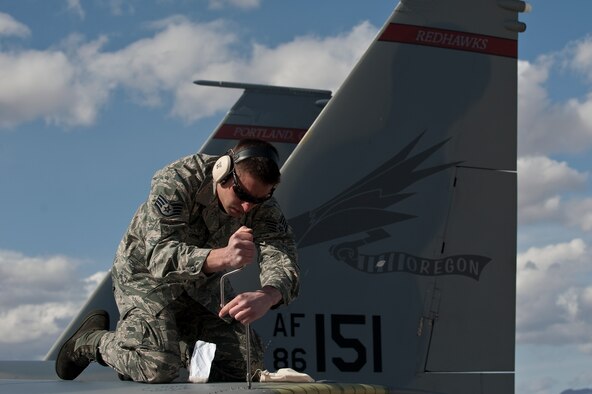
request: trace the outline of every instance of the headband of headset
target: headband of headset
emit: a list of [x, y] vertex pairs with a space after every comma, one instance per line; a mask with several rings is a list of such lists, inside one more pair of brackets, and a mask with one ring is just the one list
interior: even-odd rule
[[236, 164], [246, 159], [258, 157], [266, 158], [274, 162], [279, 167], [279, 157], [274, 149], [264, 146], [250, 146], [252, 147], [247, 147], [236, 152], [230, 150], [224, 155], [219, 158], [214, 165], [212, 172], [214, 183], [223, 183], [231, 173], [232, 170]]
[[243, 160], [250, 158], [257, 157], [266, 158], [272, 161], [279, 167], [278, 163], [279, 161], [278, 155], [274, 149], [264, 146], [252, 146], [240, 150], [235, 153], [231, 151], [233, 163], [236, 164]]

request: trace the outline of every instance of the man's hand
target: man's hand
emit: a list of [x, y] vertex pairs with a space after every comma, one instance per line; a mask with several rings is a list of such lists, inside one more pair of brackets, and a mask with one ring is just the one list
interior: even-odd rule
[[224, 306], [219, 313], [219, 317], [223, 317], [228, 314], [233, 318], [243, 324], [248, 324], [253, 322], [264, 316], [270, 308], [281, 300], [281, 293], [277, 289], [267, 286], [260, 290], [253, 292], [246, 292], [238, 295]]
[[256, 252], [255, 243], [254, 245], [253, 238], [252, 229], [242, 225], [230, 238], [227, 247], [225, 248], [225, 257], [227, 268], [236, 269], [253, 262]]
[[253, 238], [252, 229], [242, 225], [235, 233], [230, 236], [227, 247], [212, 250], [206, 259], [203, 270], [207, 273], [210, 273], [225, 270], [236, 269], [253, 262], [256, 254], [256, 250]]

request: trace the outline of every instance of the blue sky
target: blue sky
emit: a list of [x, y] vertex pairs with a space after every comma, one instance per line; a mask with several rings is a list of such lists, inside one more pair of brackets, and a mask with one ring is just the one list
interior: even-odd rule
[[[89, 0], [12, 1], [0, 0], [0, 296], [0, 359], [30, 359], [42, 357], [111, 263], [115, 248], [136, 207], [145, 198], [152, 173], [164, 164], [198, 149], [240, 92], [193, 86], [194, 79], [228, 80], [336, 90], [392, 10], [396, 1], [290, 0], [177, 0], [143, 1]], [[519, 202], [517, 331], [517, 393], [559, 393], [566, 389], [592, 387], [592, 310], [591, 261], [592, 191], [589, 171], [592, 142], [592, 29], [589, 20], [592, 4], [589, 0], [532, 0], [533, 12], [522, 17], [528, 28], [519, 41]]]

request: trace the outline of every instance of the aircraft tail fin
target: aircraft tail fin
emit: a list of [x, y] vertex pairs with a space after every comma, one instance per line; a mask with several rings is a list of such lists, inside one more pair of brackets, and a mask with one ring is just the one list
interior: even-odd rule
[[244, 89], [243, 93], [211, 135], [204, 143], [201, 149], [202, 153], [220, 154], [236, 144], [241, 138], [255, 138], [265, 140], [274, 144], [280, 155], [280, 162], [284, 163], [306, 132], [321, 110], [331, 97], [331, 91], [314, 89], [245, 83], [218, 81], [199, 80], [194, 82], [198, 85], [227, 88]]
[[268, 345], [266, 364], [275, 368], [290, 367], [307, 372], [315, 378], [384, 384], [399, 388], [450, 393], [513, 393], [515, 329], [517, 34], [525, 28], [517, 19], [519, 2], [460, 0], [402, 0], [379, 34], [321, 114], [282, 169], [283, 182], [276, 195], [297, 237], [302, 278], [301, 296], [287, 309], [279, 309], [255, 324]]

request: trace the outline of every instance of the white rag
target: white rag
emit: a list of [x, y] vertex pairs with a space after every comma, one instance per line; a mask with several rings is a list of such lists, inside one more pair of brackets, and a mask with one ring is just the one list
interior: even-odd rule
[[208, 381], [212, 363], [216, 349], [216, 344], [197, 340], [191, 359], [189, 369], [189, 381], [193, 383], [204, 383]]
[[290, 368], [281, 368], [276, 372], [270, 372], [266, 370], [262, 371], [260, 377], [260, 382], [314, 382], [315, 380], [307, 374], [298, 372]]

